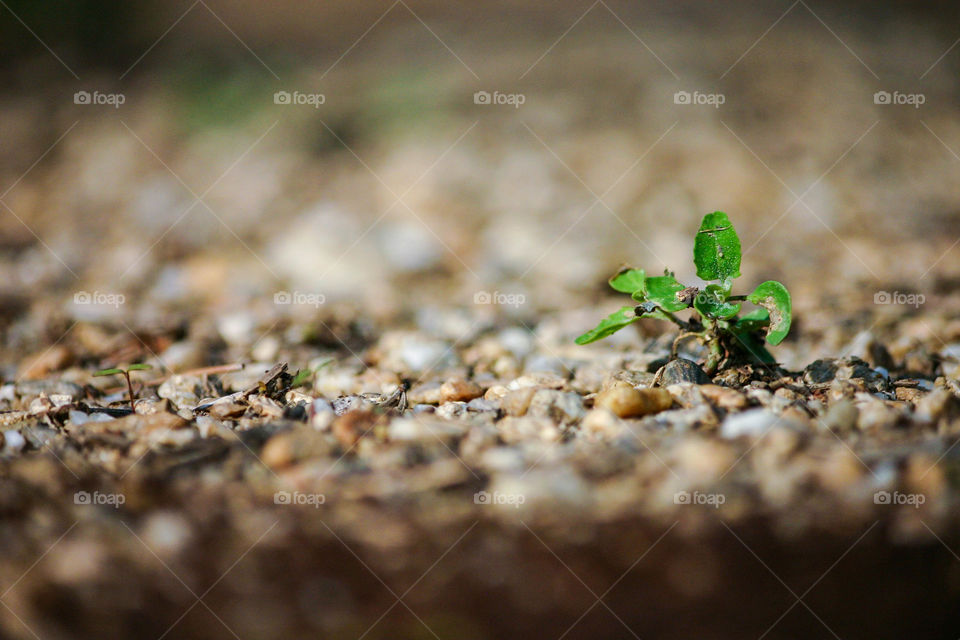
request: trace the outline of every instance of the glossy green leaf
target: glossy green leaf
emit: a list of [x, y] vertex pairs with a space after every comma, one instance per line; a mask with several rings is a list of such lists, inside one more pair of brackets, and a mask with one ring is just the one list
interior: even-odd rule
[[633, 306], [625, 306], [604, 319], [593, 329], [576, 338], [576, 344], [583, 345], [602, 339], [609, 336], [639, 319], [635, 311]]
[[727, 302], [726, 298], [729, 292], [725, 287], [717, 284], [709, 284], [694, 298], [694, 306], [697, 311], [703, 315], [713, 318], [729, 318], [739, 313], [742, 304], [735, 302]]
[[735, 341], [755, 360], [763, 364], [774, 364], [776, 360], [765, 347], [762, 341], [757, 338], [753, 332], [737, 330], [735, 327], [732, 334]]
[[127, 369], [128, 371], [141, 370], [149, 370], [153, 369], [152, 365], [146, 364], [131, 364]]
[[770, 324], [766, 338], [767, 342], [773, 345], [779, 344], [788, 334], [791, 324], [792, 307], [789, 293], [782, 283], [774, 281], [766, 281], [758, 286], [748, 297], [748, 301], [764, 308], [769, 312]]
[[685, 289], [684, 285], [676, 280], [673, 276], [657, 276], [647, 278], [646, 283], [646, 299], [655, 303], [664, 310], [671, 312], [683, 310], [688, 307], [687, 303], [678, 299], [677, 294]]
[[752, 332], [767, 328], [770, 323], [769, 312], [763, 308], [754, 310], [738, 319], [733, 329], [738, 332]]
[[116, 368], [111, 368], [107, 369], [100, 370], [92, 374], [94, 377], [114, 375], [117, 374], [122, 374], [123, 370]]
[[629, 294], [644, 290], [646, 277], [644, 270], [625, 267], [615, 275], [609, 279], [610, 286], [617, 291]]
[[741, 249], [740, 241], [732, 224], [725, 212], [717, 211], [704, 216], [694, 244], [694, 262], [697, 269], [697, 276], [705, 280], [724, 280], [740, 277]]

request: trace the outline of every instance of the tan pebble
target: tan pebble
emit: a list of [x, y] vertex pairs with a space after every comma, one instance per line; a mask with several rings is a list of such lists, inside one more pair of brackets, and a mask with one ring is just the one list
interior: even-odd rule
[[371, 432], [383, 416], [378, 416], [371, 411], [360, 409], [355, 409], [336, 418], [333, 422], [331, 428], [334, 437], [345, 447], [352, 447], [366, 434]]
[[856, 405], [849, 400], [845, 399], [832, 403], [821, 423], [829, 429], [836, 432], [846, 432], [851, 430], [856, 426], [859, 416], [859, 411]]
[[717, 406], [728, 411], [744, 409], [748, 404], [745, 396], [736, 390], [722, 386], [709, 384], [710, 385], [700, 385], [699, 390], [701, 394], [711, 402]]
[[236, 418], [242, 416], [246, 411], [248, 407], [247, 405], [231, 401], [217, 401], [210, 407], [208, 412], [210, 416], [223, 420], [224, 419]]
[[883, 401], [870, 399], [872, 400], [858, 402], [857, 406], [859, 410], [859, 414], [857, 424], [858, 429], [865, 432], [884, 431], [894, 428], [897, 424], [900, 417], [898, 413], [887, 406]]
[[607, 409], [620, 418], [640, 416], [657, 413], [670, 408], [673, 403], [673, 398], [667, 390], [659, 388], [637, 389], [627, 386], [618, 386], [606, 390], [598, 394], [595, 399], [595, 407]]
[[533, 387], [527, 387], [510, 391], [502, 397], [501, 404], [502, 410], [509, 416], [521, 416], [525, 415], [533, 397], [537, 390]]
[[705, 396], [701, 391], [698, 384], [689, 382], [680, 382], [664, 387], [671, 395], [676, 403], [684, 408], [693, 408], [708, 404]]
[[502, 399], [509, 391], [506, 386], [500, 385], [494, 385], [487, 389], [484, 395], [485, 400], [496, 401]]
[[921, 389], [904, 387], [897, 387], [895, 390], [896, 399], [900, 401], [915, 403], [922, 399], [927, 393]]
[[171, 431], [190, 428], [191, 424], [178, 415], [171, 413], [162, 412], [135, 417], [127, 415], [126, 419], [133, 419], [139, 421], [139, 430], [144, 433]]
[[960, 416], [960, 402], [953, 393], [945, 389], [935, 389], [924, 396], [917, 404], [916, 409], [917, 417], [922, 420], [931, 422], [935, 422], [942, 419], [952, 420]]
[[581, 428], [584, 433], [598, 437], [602, 439], [615, 437], [625, 431], [627, 427], [620, 419], [607, 409], [598, 408], [591, 410], [585, 415], [581, 424]]
[[461, 380], [451, 380], [444, 383], [440, 389], [441, 396], [444, 402], [467, 402], [483, 395], [483, 391], [476, 382]]
[[428, 404], [435, 405], [444, 402], [441, 385], [433, 382], [415, 386], [407, 392], [407, 400], [411, 405], [422, 404]]
[[792, 401], [797, 400], [799, 396], [797, 393], [790, 389], [785, 387], [777, 388], [774, 393], [775, 397], [786, 399]]
[[508, 384], [508, 389], [512, 390], [530, 387], [534, 387], [556, 389], [560, 389], [564, 387], [564, 379], [556, 375], [548, 373], [533, 373], [518, 377]]
[[491, 367], [491, 372], [499, 378], [503, 379], [508, 378], [513, 378], [517, 376], [521, 370], [520, 363], [517, 358], [512, 355], [505, 355], [496, 359]]
[[261, 458], [266, 465], [271, 468], [278, 469], [286, 467], [293, 463], [295, 457], [291, 433], [281, 433], [270, 438], [265, 445], [261, 453]]

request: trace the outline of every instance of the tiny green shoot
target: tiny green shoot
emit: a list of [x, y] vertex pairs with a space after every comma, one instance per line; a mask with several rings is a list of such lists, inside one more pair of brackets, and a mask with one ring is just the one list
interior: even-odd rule
[[[578, 337], [575, 343], [584, 345], [606, 337], [642, 318], [654, 318], [672, 321], [682, 329], [680, 335], [674, 340], [671, 357], [675, 357], [680, 341], [692, 336], [706, 345], [708, 354], [703, 368], [711, 376], [719, 369], [744, 360], [768, 364], [776, 362], [763, 345], [763, 338], [769, 345], [778, 345], [790, 330], [792, 309], [790, 295], [784, 285], [775, 281], [763, 282], [748, 295], [732, 295], [733, 281], [740, 276], [741, 244], [732, 223], [724, 212], [717, 211], [704, 216], [694, 242], [693, 258], [697, 276], [708, 283], [702, 289], [682, 284], [667, 270], [663, 276], [647, 276], [643, 270], [624, 267], [608, 281], [615, 291], [631, 295], [634, 304], [622, 307], [603, 320], [593, 329]], [[673, 314], [692, 307], [696, 314], [688, 322]], [[748, 302], [759, 307], [739, 317], [743, 302]]]
[[316, 366], [312, 368], [309, 367], [303, 370], [298, 370], [291, 381], [291, 388], [297, 387], [312, 379], [314, 375], [327, 366], [334, 362], [334, 358], [325, 358]]
[[149, 370], [153, 368], [150, 364], [131, 364], [121, 368], [110, 368], [97, 371], [92, 376], [97, 377], [110, 376], [119, 374], [123, 375], [126, 381], [128, 389], [128, 394], [131, 411], [135, 412], [134, 405], [135, 398], [130, 375], [130, 371], [136, 371]]

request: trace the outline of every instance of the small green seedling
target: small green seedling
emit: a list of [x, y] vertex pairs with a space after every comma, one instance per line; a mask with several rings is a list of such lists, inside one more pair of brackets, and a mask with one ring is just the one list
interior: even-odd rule
[[111, 368], [98, 371], [92, 375], [95, 377], [107, 376], [121, 374], [125, 377], [127, 384], [131, 410], [135, 412], [134, 405], [135, 398], [130, 376], [130, 371], [149, 370], [153, 368], [150, 364], [131, 364], [124, 368]]
[[[716, 211], [704, 217], [694, 243], [694, 261], [698, 277], [708, 282], [703, 289], [682, 285], [669, 270], [662, 276], [648, 277], [643, 270], [624, 267], [608, 281], [610, 286], [617, 291], [631, 295], [635, 304], [623, 307], [603, 320], [593, 329], [577, 338], [575, 343], [583, 345], [606, 337], [642, 318], [669, 319], [683, 330], [673, 343], [671, 356], [675, 357], [679, 342], [689, 337], [695, 337], [707, 346], [708, 354], [703, 369], [712, 376], [719, 368], [744, 360], [768, 364], [776, 362], [763, 345], [763, 335], [769, 345], [777, 345], [787, 336], [791, 323], [791, 298], [784, 285], [775, 281], [762, 282], [750, 295], [731, 295], [733, 280], [740, 276], [741, 245], [733, 226], [725, 212]], [[692, 307], [700, 317], [685, 321], [673, 314]], [[743, 300], [761, 307], [739, 317]]]
[[325, 358], [315, 367], [297, 371], [290, 384], [291, 388], [295, 388], [304, 384], [311, 380], [313, 376], [325, 367], [334, 362], [334, 358]]

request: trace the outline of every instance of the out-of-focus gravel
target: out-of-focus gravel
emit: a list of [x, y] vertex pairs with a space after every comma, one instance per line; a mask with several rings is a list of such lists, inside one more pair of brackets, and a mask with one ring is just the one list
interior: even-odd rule
[[[189, 128], [203, 102], [146, 79], [132, 81], [130, 103], [117, 113], [29, 96], [4, 99], [3, 129], [32, 132], [2, 159], [6, 185], [79, 119], [50, 154], [5, 195], [0, 262], [0, 431], [0, 626], [8, 637], [344, 637], [631, 637], [812, 637], [830, 630], [842, 637], [933, 637], [958, 625], [960, 434], [960, 253], [953, 253], [960, 193], [955, 160], [942, 146], [960, 140], [951, 63], [926, 78], [924, 111], [873, 102], [877, 83], [842, 46], [804, 47], [801, 25], [787, 20], [719, 82], [714, 81], [749, 44], [700, 29], [688, 40], [654, 28], [648, 42], [682, 79], [678, 81], [627, 32], [586, 22], [518, 83], [541, 49], [524, 42], [481, 61], [479, 36], [456, 47], [484, 78], [480, 84], [441, 48], [429, 67], [380, 68], [385, 52], [346, 61], [323, 79], [306, 69], [280, 87], [239, 74], [248, 105], [223, 126]], [[692, 236], [700, 215], [715, 208], [729, 212], [744, 240], [743, 293], [762, 280], [781, 279], [794, 294], [795, 326], [774, 367], [723, 371], [707, 385], [675, 377], [653, 386], [674, 337], [670, 327], [646, 321], [599, 344], [579, 348], [572, 340], [617, 305], [604, 280], [624, 261], [693, 281]], [[890, 89], [940, 53], [920, 31], [879, 42], [858, 31], [843, 34], [865, 61], [882, 60]], [[321, 86], [327, 100], [321, 108], [272, 104], [274, 90]], [[135, 415], [119, 377], [92, 377], [95, 369], [144, 361], [154, 370], [135, 373]], [[674, 104], [674, 92], [715, 86], [727, 96], [721, 108]], [[522, 107], [473, 104], [474, 90], [524, 93]]]

